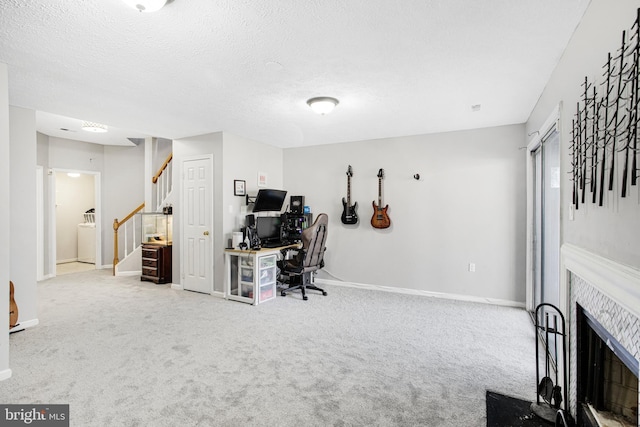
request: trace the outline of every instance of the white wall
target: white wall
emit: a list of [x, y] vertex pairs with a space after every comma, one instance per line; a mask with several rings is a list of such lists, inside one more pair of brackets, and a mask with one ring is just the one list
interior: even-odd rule
[[[284, 187], [292, 195], [304, 195], [314, 214], [324, 212], [329, 215], [329, 232], [323, 277], [342, 281], [525, 302], [525, 201], [524, 125], [514, 125], [486, 129], [355, 142], [284, 150]], [[389, 205], [390, 229], [375, 229], [369, 224], [373, 213], [372, 202], [377, 199], [378, 187], [377, 172], [381, 167], [385, 171], [383, 202]], [[351, 201], [357, 201], [360, 220], [358, 226], [345, 226], [339, 221], [342, 210], [341, 198], [346, 196], [346, 173], [348, 165], [353, 166]], [[476, 273], [468, 272], [468, 263], [476, 263]], [[412, 177], [417, 172], [421, 177], [419, 182]]]
[[114, 238], [113, 225], [114, 218], [121, 220], [132, 211], [145, 201], [144, 196], [144, 143], [137, 146], [124, 147], [118, 146], [104, 146], [104, 172], [101, 183], [102, 195], [102, 253], [103, 265], [113, 265], [113, 242]]
[[36, 275], [37, 271], [37, 261], [35, 251], [37, 245], [36, 218], [36, 128], [35, 111], [11, 106], [9, 111], [10, 123], [10, 168], [11, 198], [9, 206], [11, 218], [11, 256], [10, 279], [15, 283], [15, 299], [19, 309], [19, 322], [23, 324], [28, 321], [37, 322], [37, 309], [36, 305], [37, 293]]
[[95, 207], [95, 199], [94, 176], [87, 174], [82, 174], [78, 177], [69, 177], [66, 172], [56, 172], [56, 263], [73, 261], [77, 260], [78, 256], [78, 224], [85, 222], [84, 219], [84, 213], [88, 210]]
[[621, 200], [619, 186], [615, 193], [608, 192], [604, 207], [590, 204], [580, 204], [573, 221], [568, 220], [572, 197], [569, 147], [571, 139], [570, 133], [577, 103], [583, 90], [582, 84], [586, 75], [592, 81], [601, 82], [601, 74], [609, 52], [615, 56], [620, 44], [623, 29], [629, 31], [634, 22], [639, 5], [636, 0], [592, 0], [584, 16], [526, 125], [528, 134], [538, 130], [554, 108], [561, 103], [561, 194], [562, 204], [561, 209], [562, 243], [570, 243], [620, 263], [640, 269], [640, 186], [631, 188], [629, 197]]
[[[173, 147], [172, 140], [161, 138], [156, 138], [153, 146], [152, 161], [153, 161], [152, 165], [153, 175], [157, 172], [164, 162], [168, 156], [172, 153]], [[143, 146], [145, 144], [139, 144]]]
[[[283, 184], [283, 149], [250, 140], [225, 132], [224, 136], [223, 191], [223, 202], [225, 215], [223, 243], [227, 246], [227, 240], [231, 239], [232, 231], [239, 231], [245, 224], [245, 217], [251, 210], [247, 212], [246, 197], [234, 196], [234, 180], [244, 180], [246, 184], [245, 188], [248, 195], [254, 198], [260, 188], [284, 189]], [[267, 175], [267, 187], [261, 187], [257, 186], [258, 171]]]
[[[0, 63], [0, 184], [0, 206], [10, 206], [10, 153], [8, 83], [8, 72], [6, 64]], [[0, 209], [0, 306], [5, 313], [9, 311], [10, 252], [10, 214], [9, 209]], [[11, 372], [9, 368], [9, 328], [2, 328], [0, 335], [0, 380], [5, 379], [11, 376]]]
[[103, 172], [104, 168], [104, 147], [101, 145], [55, 137], [49, 137], [49, 167], [57, 169], [65, 169], [87, 171]]

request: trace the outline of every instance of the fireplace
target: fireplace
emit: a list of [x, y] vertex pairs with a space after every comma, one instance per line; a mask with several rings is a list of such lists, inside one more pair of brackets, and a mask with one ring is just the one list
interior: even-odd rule
[[580, 425], [593, 426], [625, 426], [640, 427], [638, 412], [638, 391], [640, 363], [640, 271], [617, 263], [571, 245], [563, 245], [561, 254], [561, 301], [567, 301], [564, 311], [569, 314], [569, 367], [568, 408], [573, 419]]
[[630, 427], [636, 427], [638, 418], [638, 389], [639, 363], [629, 351], [592, 315], [578, 304], [576, 308], [577, 354], [577, 370], [576, 389], [578, 405], [577, 416], [578, 425], [594, 426], [612, 425]]

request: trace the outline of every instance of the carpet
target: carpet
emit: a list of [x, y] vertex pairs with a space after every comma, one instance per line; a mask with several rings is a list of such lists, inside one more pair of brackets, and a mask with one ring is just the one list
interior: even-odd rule
[[486, 397], [487, 419], [487, 427], [549, 427], [551, 424], [533, 414], [530, 408], [531, 402], [519, 399], [493, 392], [487, 390]]
[[486, 390], [495, 390], [524, 399], [535, 399], [535, 331], [528, 313], [523, 309], [327, 285], [328, 296], [310, 292], [308, 302], [295, 293], [255, 306], [141, 281], [139, 277], [113, 277], [110, 271], [96, 270], [60, 276], [38, 283], [38, 326], [10, 336], [11, 377], [0, 384], [0, 402], [20, 404], [70, 404], [71, 426], [147, 427], [199, 426], [232, 427], [365, 427], [482, 427], [486, 425]]

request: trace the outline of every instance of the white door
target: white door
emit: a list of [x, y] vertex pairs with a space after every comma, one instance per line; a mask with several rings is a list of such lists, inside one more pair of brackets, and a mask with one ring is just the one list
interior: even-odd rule
[[212, 227], [213, 221], [213, 160], [211, 155], [200, 158], [182, 161], [183, 179], [183, 229], [184, 235], [181, 255], [183, 270], [183, 289], [211, 294], [213, 287], [213, 231]]

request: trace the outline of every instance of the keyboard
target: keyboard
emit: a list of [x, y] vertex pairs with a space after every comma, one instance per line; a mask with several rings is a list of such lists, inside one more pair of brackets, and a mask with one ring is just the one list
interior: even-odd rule
[[287, 245], [283, 242], [279, 241], [269, 241], [261, 244], [261, 247], [264, 248], [274, 248]]

